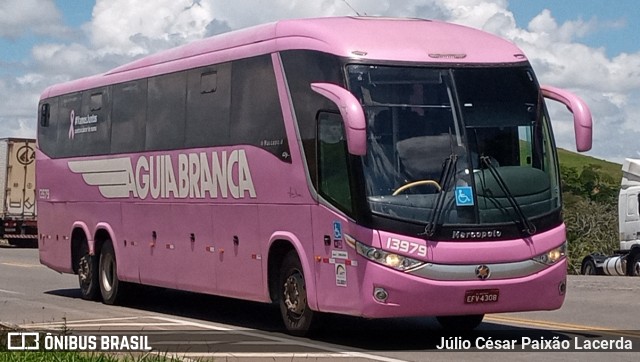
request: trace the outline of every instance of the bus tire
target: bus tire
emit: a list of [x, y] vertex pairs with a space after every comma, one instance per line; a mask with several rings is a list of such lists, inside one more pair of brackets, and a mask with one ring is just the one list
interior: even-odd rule
[[472, 330], [479, 326], [484, 318], [484, 314], [477, 315], [471, 315], [449, 316], [442, 316], [436, 317], [437, 320], [444, 330], [452, 332], [467, 332]]
[[90, 255], [86, 241], [82, 241], [79, 248], [80, 257], [78, 261], [77, 270], [80, 290], [82, 299], [89, 300], [97, 300], [100, 294], [100, 288], [98, 278], [98, 258], [94, 255]]
[[286, 328], [290, 334], [297, 336], [304, 336], [310, 331], [316, 315], [309, 307], [307, 297], [306, 283], [301, 263], [295, 251], [290, 251], [284, 258], [281, 266], [279, 282], [279, 304], [282, 317]]
[[117, 276], [117, 263], [114, 249], [111, 240], [106, 240], [102, 248], [99, 259], [99, 283], [102, 299], [105, 304], [113, 305], [122, 299], [123, 289], [124, 285], [119, 280]]

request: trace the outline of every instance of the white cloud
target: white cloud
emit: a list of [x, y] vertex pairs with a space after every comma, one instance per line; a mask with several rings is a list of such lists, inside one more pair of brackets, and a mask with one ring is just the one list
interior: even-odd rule
[[[96, 0], [92, 20], [83, 27], [84, 39], [75, 38], [72, 42], [43, 43], [35, 46], [24, 73], [13, 78], [7, 77], [0, 79], [0, 97], [9, 100], [12, 106], [0, 105], [0, 132], [10, 121], [13, 129], [25, 129], [26, 120], [34, 116], [38, 95], [48, 84], [101, 72], [140, 56], [215, 34], [280, 19], [356, 14], [343, 0], [274, 0], [266, 3], [262, 0], [157, 0], [152, 2], [136, 0]], [[594, 149], [590, 154], [600, 157], [619, 160], [640, 150], [633, 146], [640, 135], [635, 126], [635, 118], [640, 110], [640, 52], [609, 57], [603, 48], [591, 48], [579, 42], [584, 36], [608, 28], [624, 26], [624, 22], [601, 22], [595, 17], [589, 20], [575, 19], [560, 24], [549, 10], [542, 11], [527, 24], [517, 24], [508, 6], [508, 0], [347, 0], [359, 14], [432, 18], [459, 23], [488, 31], [512, 41], [522, 48], [529, 58], [542, 83], [569, 89], [583, 97], [591, 106], [594, 116]], [[0, 10], [0, 37], [10, 38], [24, 35], [24, 29], [37, 34], [48, 28], [64, 34], [60, 13], [52, 0], [3, 0]], [[573, 125], [563, 107], [552, 108], [552, 115], [556, 116], [555, 131], [559, 146], [573, 150]]]
[[[623, 158], [636, 153], [640, 148], [635, 140], [640, 139], [640, 131], [637, 127], [633, 111], [638, 111], [640, 95], [640, 52], [633, 54], [622, 54], [612, 58], [608, 57], [604, 48], [590, 48], [577, 40], [588, 33], [611, 25], [599, 23], [596, 19], [585, 22], [578, 20], [558, 24], [549, 11], [545, 10], [531, 21], [526, 29], [514, 29], [511, 39], [526, 52], [541, 82], [572, 90], [585, 99], [591, 108], [594, 119], [594, 138], [592, 155], [621, 162]], [[569, 115], [563, 110], [558, 110], [551, 113], [555, 120], [556, 136], [560, 147], [574, 149], [574, 138]]]
[[108, 53], [129, 56], [136, 56], [152, 52], [181, 44], [204, 37], [207, 25], [213, 20], [213, 14], [211, 10], [211, 1], [175, 0], [163, 0], [142, 2], [137, 0], [97, 0], [93, 13], [93, 20], [89, 28], [92, 46], [104, 54]]
[[3, 0], [0, 4], [0, 37], [9, 38], [14, 39], [32, 33], [43, 35], [60, 35], [69, 31], [62, 24], [62, 18], [60, 13], [56, 7], [53, 0]]

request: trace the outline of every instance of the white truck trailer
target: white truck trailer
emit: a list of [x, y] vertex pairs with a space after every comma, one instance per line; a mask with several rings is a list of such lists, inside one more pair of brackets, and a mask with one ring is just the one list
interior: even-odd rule
[[625, 159], [622, 168], [623, 173], [618, 203], [620, 248], [612, 257], [599, 254], [591, 254], [583, 259], [581, 269], [582, 274], [587, 275], [592, 274], [617, 275], [640, 276], [640, 159]]
[[10, 245], [36, 246], [38, 237], [36, 221], [37, 216], [35, 188], [35, 139], [3, 138], [0, 143], [0, 237], [7, 240]]

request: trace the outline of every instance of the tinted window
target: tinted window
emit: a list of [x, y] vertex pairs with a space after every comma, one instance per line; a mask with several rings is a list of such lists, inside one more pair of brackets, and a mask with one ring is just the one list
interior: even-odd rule
[[312, 91], [310, 84], [314, 82], [326, 82], [344, 85], [340, 62], [336, 56], [312, 51], [295, 50], [283, 52], [282, 56], [286, 77], [294, 108], [300, 134], [311, 179], [315, 184], [317, 180], [316, 161], [316, 116], [319, 110], [337, 110], [336, 106], [326, 98]]
[[263, 148], [286, 162], [290, 162], [290, 155], [273, 66], [270, 54], [258, 57], [247, 59], [113, 85], [108, 87], [70, 94], [44, 101], [43, 104], [49, 104], [50, 121], [39, 127], [39, 135], [43, 149], [52, 157], [68, 157], [85, 155], [112, 154], [159, 150], [170, 150], [186, 148], [237, 145], [249, 145]]
[[[48, 104], [48, 110], [49, 116], [46, 125], [39, 124], [38, 131], [38, 146], [41, 151], [50, 157], [54, 157], [56, 155], [57, 137], [58, 111], [58, 97], [41, 102], [41, 105]], [[43, 107], [41, 106], [39, 110], [39, 118], [43, 117], [42, 116]]]
[[145, 149], [145, 127], [147, 103], [147, 81], [146, 79], [113, 86], [113, 97], [111, 153], [118, 153], [137, 152]]
[[319, 185], [318, 189], [321, 194], [339, 208], [348, 212], [352, 211], [352, 202], [348, 168], [348, 161], [349, 157], [346, 144], [344, 132], [344, 126], [342, 118], [339, 114], [322, 112], [318, 118], [318, 169]]
[[191, 70], [188, 74], [187, 101], [187, 119], [185, 133], [185, 147], [204, 147], [212, 145], [223, 145], [229, 143], [229, 119], [231, 99], [231, 62], [210, 67]]
[[263, 56], [234, 62], [233, 66], [231, 83], [233, 84], [231, 98], [232, 102], [230, 126], [230, 135], [233, 143], [253, 145], [263, 148], [286, 161], [290, 160], [289, 149], [278, 95], [274, 70], [270, 56]]
[[[57, 155], [64, 157], [67, 156], [73, 156], [73, 142], [75, 139], [76, 128], [80, 132], [84, 132], [80, 129], [80, 125], [74, 125], [75, 121], [80, 118], [82, 97], [82, 93], [75, 93], [59, 97], [59, 107], [57, 115], [58, 120], [57, 131], [57, 137], [58, 143], [56, 149]], [[81, 138], [80, 133], [77, 138]]]
[[184, 147], [185, 106], [186, 102], [186, 72], [181, 72], [150, 78], [148, 84], [148, 101], [146, 131], [146, 150], [178, 149]]
[[101, 154], [108, 154], [110, 151], [111, 121], [109, 105], [109, 93], [108, 88], [87, 91], [83, 92], [82, 99], [82, 105], [79, 111], [75, 116], [72, 139], [71, 142], [73, 155], [79, 156]]

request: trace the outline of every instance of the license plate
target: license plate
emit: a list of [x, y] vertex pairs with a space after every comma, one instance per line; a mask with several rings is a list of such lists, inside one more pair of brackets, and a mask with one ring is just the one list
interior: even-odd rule
[[498, 301], [499, 297], [499, 289], [480, 289], [478, 290], [467, 290], [465, 293], [465, 304], [473, 304], [494, 303]]

